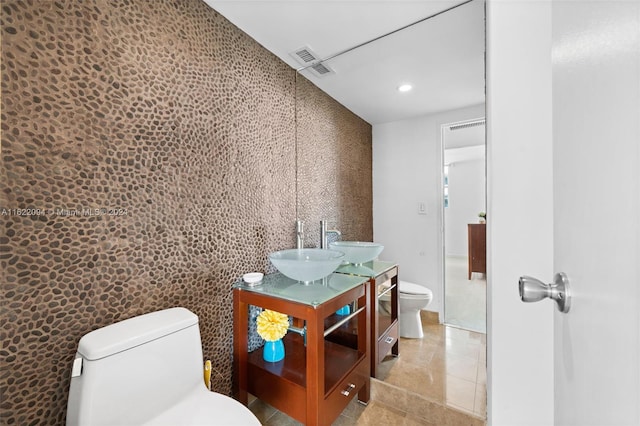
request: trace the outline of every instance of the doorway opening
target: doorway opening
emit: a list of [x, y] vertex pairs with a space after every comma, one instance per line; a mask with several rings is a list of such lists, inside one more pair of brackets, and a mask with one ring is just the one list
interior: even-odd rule
[[485, 118], [473, 119], [441, 125], [441, 137], [443, 157], [442, 165], [443, 247], [443, 322], [448, 325], [486, 334], [486, 159]]

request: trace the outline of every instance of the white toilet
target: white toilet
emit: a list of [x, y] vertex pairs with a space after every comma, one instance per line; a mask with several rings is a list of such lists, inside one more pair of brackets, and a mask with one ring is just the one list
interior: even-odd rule
[[[420, 310], [425, 309], [432, 301], [433, 295], [431, 290], [423, 286], [414, 283], [403, 281], [398, 281], [399, 299], [399, 320], [400, 336], [406, 338], [421, 338], [424, 336], [420, 314]], [[388, 293], [380, 298], [383, 308], [390, 313], [390, 294]]]
[[88, 333], [81, 338], [73, 365], [67, 410], [67, 425], [113, 426], [118, 425], [261, 425], [258, 420], [247, 407], [230, 397], [209, 391], [204, 384], [202, 348], [197, 316], [185, 308], [172, 308], [125, 320]]

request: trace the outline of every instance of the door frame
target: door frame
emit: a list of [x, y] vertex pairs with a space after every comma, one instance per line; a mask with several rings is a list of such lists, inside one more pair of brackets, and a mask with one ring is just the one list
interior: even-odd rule
[[525, 305], [519, 300], [517, 285], [519, 276], [523, 274], [551, 278], [553, 273], [553, 215], [551, 82], [551, 2], [486, 0], [486, 72], [487, 94], [486, 98], [487, 152], [487, 298], [487, 420], [490, 425], [552, 425], [554, 421], [553, 324], [553, 305], [544, 303]]

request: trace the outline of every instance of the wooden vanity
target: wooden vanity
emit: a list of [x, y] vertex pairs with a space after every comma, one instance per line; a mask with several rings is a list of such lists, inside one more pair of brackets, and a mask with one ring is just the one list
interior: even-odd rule
[[[265, 276], [261, 285], [251, 287], [242, 282], [235, 283], [233, 291], [234, 301], [234, 376], [233, 391], [236, 398], [246, 405], [249, 393], [306, 425], [331, 425], [357, 393], [358, 400], [367, 403], [370, 396], [370, 289], [369, 280], [363, 277], [335, 273], [324, 279], [304, 284], [278, 273]], [[285, 359], [275, 363], [263, 361], [262, 347], [248, 354], [248, 305], [256, 306], [284, 313], [294, 318], [293, 325], [301, 329], [306, 328], [305, 337], [290, 330], [283, 339], [285, 346]], [[337, 342], [330, 336], [348, 328], [351, 334], [349, 342], [345, 344]], [[352, 305], [352, 314], [348, 316], [336, 315], [335, 311], [348, 304]]]
[[[370, 364], [371, 377], [377, 377], [379, 364], [390, 353], [395, 356], [399, 356], [399, 332], [398, 315], [399, 311], [398, 286], [398, 266], [394, 263], [375, 260], [358, 265], [349, 264], [340, 266], [335, 272], [355, 276], [366, 277], [369, 283], [370, 291], [370, 311], [369, 320], [371, 324], [370, 331], [371, 349]], [[389, 299], [385, 304], [388, 309], [381, 305], [381, 299]], [[345, 337], [338, 333], [331, 337]]]

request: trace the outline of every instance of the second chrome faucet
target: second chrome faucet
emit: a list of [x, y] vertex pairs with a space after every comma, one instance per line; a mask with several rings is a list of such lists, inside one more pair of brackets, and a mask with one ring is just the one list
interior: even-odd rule
[[341, 232], [338, 230], [333, 229], [331, 230], [327, 229], [327, 220], [323, 220], [319, 223], [321, 224], [320, 243], [320, 248], [322, 249], [326, 249], [328, 248], [327, 237], [328, 234], [334, 234], [338, 236], [341, 236]]
[[[327, 229], [327, 221], [323, 219], [320, 223], [321, 227], [320, 238], [320, 249], [327, 249], [328, 247], [327, 235], [334, 234], [339, 237], [341, 236], [341, 231], [334, 229]], [[304, 249], [304, 221], [300, 220], [296, 220], [296, 249]]]
[[296, 249], [300, 249], [304, 248], [304, 222], [300, 220], [296, 220]]

